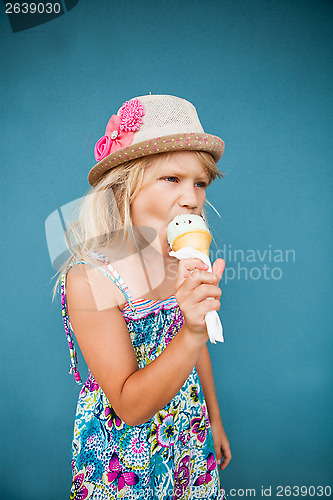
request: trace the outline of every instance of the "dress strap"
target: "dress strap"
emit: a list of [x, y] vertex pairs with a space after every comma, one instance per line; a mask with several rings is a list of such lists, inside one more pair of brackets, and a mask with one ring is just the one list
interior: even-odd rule
[[73, 338], [72, 334], [73, 330], [69, 319], [67, 310], [66, 289], [66, 282], [67, 274], [69, 270], [76, 262], [71, 262], [63, 273], [61, 277], [61, 298], [62, 316], [70, 354], [70, 368], [69, 373], [73, 374], [75, 379], [78, 384], [81, 384], [82, 382], [79, 372], [77, 369], [77, 355]]
[[125, 297], [126, 301], [134, 312], [137, 312], [132, 302], [132, 297], [129, 289], [127, 285], [105, 256], [98, 252], [90, 252], [90, 255], [94, 258], [103, 262], [106, 266], [110, 272], [110, 274], [105, 271], [104, 269], [100, 268], [99, 270], [108, 277], [112, 279], [112, 280], [116, 285], [122, 292]]
[[90, 252], [90, 256], [95, 259], [103, 262], [110, 272], [108, 272], [101, 268], [83, 260], [75, 260], [69, 263], [66, 269], [61, 276], [61, 298], [62, 316], [70, 354], [70, 368], [69, 373], [73, 374], [75, 379], [78, 384], [82, 384], [81, 377], [77, 368], [78, 361], [73, 336], [74, 331], [69, 319], [67, 307], [66, 292], [66, 284], [67, 274], [71, 267], [77, 264], [85, 264], [97, 269], [114, 282], [117, 287], [121, 290], [128, 304], [135, 316], [137, 316], [138, 312], [132, 302], [131, 294], [129, 288], [117, 272], [112, 266], [106, 257], [97, 252]]

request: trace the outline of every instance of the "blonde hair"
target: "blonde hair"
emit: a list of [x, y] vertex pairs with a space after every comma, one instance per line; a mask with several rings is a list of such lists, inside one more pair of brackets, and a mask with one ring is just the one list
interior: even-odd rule
[[[167, 161], [174, 152], [166, 152], [132, 160], [124, 163], [104, 173], [95, 186], [89, 190], [72, 211], [72, 218], [75, 211], [80, 210], [76, 221], [72, 220], [65, 232], [65, 240], [70, 256], [53, 277], [59, 274], [53, 289], [53, 301], [58, 290], [61, 276], [71, 262], [77, 260], [87, 260], [93, 262], [89, 257], [89, 253], [98, 250], [111, 244], [115, 234], [122, 230], [124, 244], [132, 227], [131, 214], [131, 203], [141, 188], [145, 170], [149, 166]], [[217, 177], [223, 177], [210, 153], [194, 151], [209, 177], [209, 183]]]

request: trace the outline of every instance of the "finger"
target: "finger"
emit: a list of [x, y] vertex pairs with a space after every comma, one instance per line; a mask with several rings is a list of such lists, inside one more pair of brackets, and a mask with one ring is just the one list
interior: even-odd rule
[[[207, 264], [204, 263], [201, 259], [197, 258], [184, 258], [186, 259], [181, 259], [179, 262], [179, 264], [184, 264], [187, 266], [197, 267], [199, 268], [203, 267], [204, 268], [208, 268]], [[223, 260], [221, 259], [216, 259], [219, 260]]]
[[220, 470], [224, 470], [227, 467], [231, 460], [231, 456], [230, 458], [224, 458], [222, 462], [221, 461]]
[[225, 269], [225, 266], [226, 264], [224, 260], [219, 258], [220, 259], [216, 259], [212, 267], [212, 271], [218, 278], [218, 280], [220, 280], [222, 276]]
[[208, 266], [200, 259], [196, 258], [192, 258], [190, 259], [183, 259], [179, 261], [179, 263], [178, 270], [181, 272], [186, 270], [187, 271], [193, 271], [196, 269], [203, 270], [207, 270]]
[[183, 308], [182, 310], [184, 317], [185, 323], [202, 327], [206, 328], [205, 316], [208, 312], [213, 310], [218, 311], [220, 307], [220, 302], [216, 299], [208, 299], [196, 304], [188, 305], [186, 309]]
[[177, 274], [176, 287], [177, 289], [181, 286], [184, 281], [193, 271], [198, 270], [207, 270], [208, 266], [199, 259], [193, 259], [195, 258], [191, 259], [183, 259], [179, 261], [178, 270]]
[[224, 458], [222, 462], [221, 461], [220, 469], [222, 470], [226, 468], [230, 462], [232, 458], [231, 452], [229, 448], [228, 450], [224, 452]]
[[217, 311], [220, 309], [220, 301], [216, 299], [210, 298], [206, 300], [204, 300], [198, 304], [195, 305], [194, 308], [192, 316], [193, 318], [197, 317], [198, 318], [203, 322], [206, 314], [210, 311], [214, 310]]
[[220, 299], [222, 293], [221, 289], [217, 286], [212, 284], [201, 284], [195, 288], [192, 293], [193, 294], [193, 298], [195, 302], [199, 302], [203, 301], [208, 298], [213, 298]]
[[217, 277], [213, 272], [195, 270], [187, 277], [186, 282], [187, 283], [186, 288], [189, 290], [193, 289], [202, 284], [208, 284], [217, 285], [218, 283], [218, 279]]

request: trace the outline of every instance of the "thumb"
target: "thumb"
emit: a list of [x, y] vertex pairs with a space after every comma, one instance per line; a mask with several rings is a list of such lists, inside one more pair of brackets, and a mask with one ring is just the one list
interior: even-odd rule
[[226, 265], [224, 260], [220, 258], [219, 258], [215, 260], [212, 267], [212, 271], [218, 278], [220, 280], [222, 276]]

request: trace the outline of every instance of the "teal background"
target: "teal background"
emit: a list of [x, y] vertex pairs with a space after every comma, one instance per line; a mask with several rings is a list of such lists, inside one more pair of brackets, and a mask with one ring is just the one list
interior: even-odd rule
[[[232, 447], [233, 459], [220, 478], [229, 498], [242, 498], [238, 489], [256, 488], [256, 497], [261, 496], [261, 487], [272, 487], [272, 498], [276, 498], [276, 486], [333, 486], [332, 475], [332, 149], [332, 45], [333, 3], [327, 0], [177, 1], [80, 1], [70, 12], [41, 26], [13, 34], [2, 3], [0, 7], [1, 161], [2, 310], [1, 373], [1, 498], [7, 500], [56, 500], [68, 498], [71, 479], [70, 457], [74, 414], [79, 390], [68, 370], [69, 357], [58, 301], [51, 302], [53, 272], [46, 243], [44, 225], [46, 218], [56, 209], [83, 195], [88, 188], [87, 172], [94, 163], [93, 146], [103, 133], [108, 119], [129, 98], [149, 93], [169, 93], [194, 102], [205, 130], [223, 137], [227, 147], [219, 168], [228, 175], [208, 188], [208, 198], [222, 214], [222, 221], [208, 209], [217, 248], [267, 253], [263, 261], [246, 262], [226, 256], [229, 277], [235, 269], [235, 279], [222, 280], [223, 300], [221, 311], [226, 343], [210, 347], [222, 417]], [[283, 262], [269, 261], [268, 250], [282, 250]], [[295, 259], [284, 260], [286, 250], [294, 250]], [[237, 264], [245, 268], [237, 278]], [[270, 269], [264, 276], [263, 265]], [[80, 356], [81, 372], [85, 363]]]

